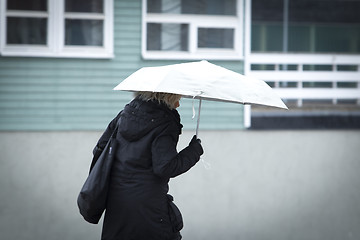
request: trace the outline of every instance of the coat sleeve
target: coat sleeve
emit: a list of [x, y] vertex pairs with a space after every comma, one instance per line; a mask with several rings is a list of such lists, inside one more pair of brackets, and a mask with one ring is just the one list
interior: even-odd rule
[[200, 153], [195, 146], [191, 145], [188, 146], [178, 153], [176, 149], [178, 138], [168, 127], [159, 136], [155, 138], [152, 144], [152, 161], [154, 174], [160, 177], [164, 178], [168, 178], [175, 177], [187, 171], [192, 167], [199, 161], [201, 153]]

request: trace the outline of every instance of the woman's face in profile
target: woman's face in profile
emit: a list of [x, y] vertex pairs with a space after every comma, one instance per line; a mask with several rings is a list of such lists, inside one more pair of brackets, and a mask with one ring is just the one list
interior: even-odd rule
[[180, 105], [180, 100], [178, 100], [175, 104], [175, 109], [179, 107]]

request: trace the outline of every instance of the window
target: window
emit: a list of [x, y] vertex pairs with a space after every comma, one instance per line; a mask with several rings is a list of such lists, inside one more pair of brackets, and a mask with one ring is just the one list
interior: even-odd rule
[[318, 53], [339, 53], [343, 54], [354, 53], [360, 53], [360, 0], [252, 0], [252, 52], [285, 52]]
[[142, 53], [144, 58], [151, 59], [242, 59], [243, 55], [242, 43], [243, 39], [243, 0], [177, 0], [143, 0], [143, 32]]
[[63, 57], [106, 58], [113, 57], [113, 0], [0, 0], [1, 25], [0, 28], [0, 49], [1, 55], [8, 56]]

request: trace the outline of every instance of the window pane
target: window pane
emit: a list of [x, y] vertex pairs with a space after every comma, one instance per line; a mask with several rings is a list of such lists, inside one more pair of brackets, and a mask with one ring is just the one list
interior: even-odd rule
[[43, 11], [47, 11], [47, 0], [8, 0], [7, 3], [7, 9], [10, 10], [24, 10]]
[[251, 70], [261, 71], [270, 70], [275, 70], [275, 65], [269, 64], [268, 65], [264, 64], [251, 64]]
[[332, 83], [330, 82], [304, 82], [303, 84], [303, 88], [332, 88]]
[[65, 45], [73, 45], [96, 46], [103, 46], [103, 20], [73, 20], [67, 19], [65, 22]]
[[332, 65], [314, 65], [304, 64], [303, 66], [303, 70], [306, 71], [332, 71], [333, 69], [332, 70]]
[[217, 15], [236, 15], [236, 0], [224, 0], [220, 1], [216, 0], [183, 0], [182, 3], [182, 13], [189, 14], [196, 14]]
[[359, 12], [360, 6], [360, 0], [353, 0], [349, 1], [343, 0], [290, 0], [289, 3], [289, 22], [300, 22], [327, 23], [360, 23], [360, 16]]
[[65, 11], [68, 12], [88, 12], [99, 13], [103, 13], [103, 0], [66, 0], [65, 5]]
[[358, 71], [358, 65], [337, 65], [337, 71]]
[[[289, 26], [289, 32], [288, 41], [289, 51], [292, 52], [310, 52], [312, 47], [310, 43], [311, 36], [311, 31], [309, 27], [303, 25], [295, 24]], [[282, 45], [282, 40], [281, 43]]]
[[[360, 0], [353, 0], [349, 1], [339, 0], [289, 0], [288, 17], [289, 15], [287, 43], [289, 52], [349, 53], [360, 53], [360, 16], [359, 12], [360, 6]], [[265, 52], [278, 51], [282, 51], [283, 42], [283, 19], [284, 9], [283, 0], [252, 0], [252, 51], [261, 51]]]
[[251, 46], [253, 51], [269, 52], [272, 51], [282, 51], [282, 36], [283, 6], [283, 0], [252, 0], [252, 42]]
[[279, 65], [279, 70], [284, 71], [294, 71], [298, 70], [298, 66], [293, 64], [283, 64]]
[[234, 47], [234, 29], [230, 29], [210, 28], [199, 28], [198, 31], [198, 47], [201, 48], [228, 48], [233, 49]]
[[150, 13], [170, 13], [193, 14], [214, 15], [236, 15], [236, 0], [224, 0], [220, 1], [216, 0], [147, 0], [147, 11]]
[[169, 24], [147, 23], [147, 50], [151, 50], [174, 51], [188, 51], [188, 24]]
[[[293, 49], [303, 49], [312, 52], [323, 52], [356, 53], [360, 52], [360, 39], [357, 37], [360, 33], [360, 16], [359, 12], [360, 8], [360, 1], [358, 0], [353, 1], [335, 0], [293, 0], [289, 2], [289, 23], [292, 26], [301, 25], [304, 31], [307, 31], [307, 41], [305, 41], [294, 43], [289, 42], [289, 46]], [[292, 34], [299, 36], [302, 32], [297, 31]]]
[[251, 5], [252, 3], [252, 19], [253, 23], [260, 22], [268, 21], [273, 22], [282, 22], [283, 18], [283, 1], [285, 0], [252, 0]]
[[266, 49], [269, 51], [282, 51], [283, 37], [282, 38], [283, 31], [282, 27], [283, 26], [274, 24], [275, 25], [271, 25], [267, 26], [267, 28], [266, 37], [268, 41], [266, 43]]
[[360, 53], [360, 38], [356, 36], [360, 36], [360, 24], [357, 26], [340, 26], [342, 25], [334, 26], [336, 25], [330, 26], [317, 26], [315, 29], [315, 39], [313, 43], [314, 45], [314, 51], [324, 53], [334, 52], [347, 53]]
[[337, 82], [337, 87], [340, 88], [357, 88], [357, 83], [355, 82]]
[[47, 45], [47, 18], [29, 18], [7, 17], [7, 44], [28, 44]]

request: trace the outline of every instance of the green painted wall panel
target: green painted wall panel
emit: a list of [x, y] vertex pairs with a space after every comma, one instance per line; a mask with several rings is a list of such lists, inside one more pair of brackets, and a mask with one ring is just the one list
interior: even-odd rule
[[[114, 47], [115, 57], [111, 59], [82, 59], [60, 58], [10, 57], [0, 57], [0, 130], [87, 130], [103, 130], [111, 119], [132, 99], [132, 93], [113, 91], [114, 87], [131, 73], [144, 66], [153, 66], [179, 63], [179, 61], [144, 60], [141, 55], [141, 0], [114, 0]], [[200, 129], [239, 129], [243, 127], [243, 107], [239, 105], [204, 101], [201, 114]], [[185, 129], [195, 129], [196, 119], [192, 119], [193, 111], [193, 102], [197, 114], [198, 100], [183, 99], [179, 110]], [[243, 63], [239, 61], [210, 61], [238, 72], [243, 72]]]

